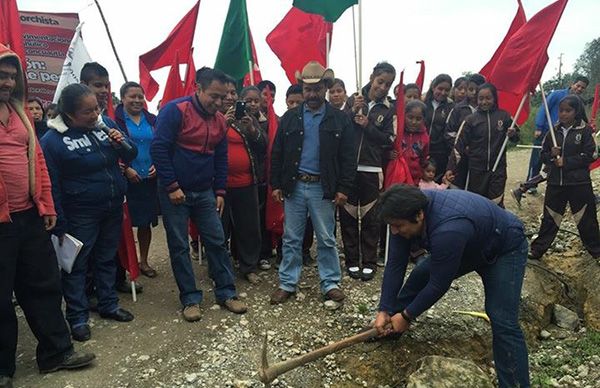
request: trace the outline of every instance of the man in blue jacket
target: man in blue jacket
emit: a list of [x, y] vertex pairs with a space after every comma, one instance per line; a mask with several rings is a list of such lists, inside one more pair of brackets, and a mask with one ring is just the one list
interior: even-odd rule
[[228, 78], [222, 71], [203, 67], [196, 74], [197, 91], [194, 95], [173, 100], [161, 109], [157, 119], [155, 136], [151, 146], [151, 154], [159, 181], [159, 196], [173, 272], [179, 289], [184, 318], [190, 322], [199, 320], [201, 316], [199, 305], [202, 300], [202, 291], [197, 288], [188, 249], [188, 221], [190, 217], [198, 228], [207, 254], [210, 275], [215, 283], [215, 297], [217, 302], [234, 313], [244, 313], [247, 309], [246, 305], [237, 299], [232, 266], [227, 250], [220, 216], [223, 210], [227, 175], [227, 125], [224, 117], [219, 111], [227, 92], [226, 85]]
[[[542, 103], [536, 115], [535, 121], [534, 146], [541, 146], [544, 138], [549, 129], [549, 125], [554, 125], [558, 120], [558, 114], [559, 104], [562, 99], [569, 94], [582, 95], [589, 84], [589, 79], [584, 76], [577, 76], [569, 88], [554, 91], [548, 95], [547, 100], [552, 123], [548, 124], [545, 108]], [[528, 169], [526, 181], [539, 174], [543, 163], [540, 159], [541, 148], [534, 148], [531, 153], [530, 161]], [[532, 192], [535, 192], [536, 188], [531, 188]]]
[[[380, 199], [380, 218], [389, 225], [392, 233], [389, 257], [384, 273], [379, 311], [375, 321], [375, 326], [381, 335], [405, 332], [413, 320], [436, 303], [448, 290], [453, 280], [474, 270], [481, 276], [485, 290], [485, 308], [492, 325], [494, 360], [500, 387], [529, 387], [529, 381], [527, 348], [518, 320], [521, 290], [527, 258], [528, 245], [523, 230], [523, 226], [517, 217], [485, 198], [476, 194], [460, 190], [437, 191], [422, 191], [412, 186], [398, 185], [389, 189]], [[407, 265], [411, 241], [420, 238], [432, 255], [414, 267], [404, 286], [402, 285]]]

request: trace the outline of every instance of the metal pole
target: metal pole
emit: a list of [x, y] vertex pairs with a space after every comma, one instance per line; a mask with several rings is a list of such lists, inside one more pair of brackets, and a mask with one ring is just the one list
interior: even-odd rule
[[554, 147], [558, 147], [556, 137], [554, 132], [554, 128], [549, 110], [548, 104], [546, 98], [542, 83], [540, 82], [539, 86], [541, 91], [543, 104], [545, 109], [546, 115], [549, 131], [550, 132], [553, 144]]
[[253, 65], [252, 60], [250, 60], [248, 61], [249, 67], [249, 72], [250, 82], [253, 87], [255, 85], [254, 78], [253, 69]]
[[356, 22], [355, 11], [355, 7], [352, 7], [353, 33], [354, 55], [355, 78], [355, 79], [357, 91], [360, 91], [361, 87], [359, 80], [358, 60], [357, 43]]
[[358, 91], [362, 86], [362, 64], [363, 66], [362, 59], [362, 4], [362, 0], [358, 0], [358, 12], [359, 16], [358, 27], [358, 82], [359, 86]]
[[111, 45], [112, 49], [117, 61], [121, 71], [123, 77], [126, 83], [128, 79], [126, 75], [122, 64], [118, 54], [114, 43], [107, 23], [101, 7], [98, 0], [94, 0], [95, 3], [98, 9], [104, 25]]
[[330, 32], [327, 32], [326, 35], [326, 68], [329, 68], [330, 62], [329, 54], [330, 50], [330, 44], [331, 36]]
[[[523, 96], [516, 113], [514, 117], [511, 125], [509, 129], [514, 129], [516, 125], [517, 118], [518, 118], [523, 108], [525, 102], [528, 96], [528, 93], [525, 93]], [[508, 135], [505, 138], [500, 151], [496, 159], [495, 163], [493, 167], [492, 172], [495, 172], [498, 166], [503, 154], [505, 151], [509, 140]]]

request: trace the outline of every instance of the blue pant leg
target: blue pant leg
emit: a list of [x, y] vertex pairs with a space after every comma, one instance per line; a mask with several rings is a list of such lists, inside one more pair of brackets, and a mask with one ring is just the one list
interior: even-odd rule
[[100, 221], [100, 227], [98, 236], [92, 252], [92, 264], [94, 279], [98, 301], [98, 311], [101, 313], [111, 313], [118, 309], [118, 298], [115, 286], [115, 278], [117, 267], [115, 259], [121, 235], [123, 212], [122, 206], [118, 206], [117, 208], [107, 211]]
[[301, 275], [302, 267], [302, 245], [308, 212], [306, 197], [306, 187], [310, 183], [298, 182], [291, 196], [284, 199], [284, 231], [282, 239], [282, 261], [279, 268], [279, 272], [280, 288], [289, 292], [295, 292]]

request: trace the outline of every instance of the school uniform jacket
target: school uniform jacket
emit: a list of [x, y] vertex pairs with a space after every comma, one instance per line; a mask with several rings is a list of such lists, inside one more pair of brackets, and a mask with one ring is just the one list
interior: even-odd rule
[[447, 100], [440, 103], [437, 108], [434, 108], [432, 101], [426, 101], [425, 120], [425, 126], [429, 129], [430, 143], [430, 154], [440, 154], [447, 155], [451, 147], [446, 134], [446, 122], [449, 115], [455, 104]]

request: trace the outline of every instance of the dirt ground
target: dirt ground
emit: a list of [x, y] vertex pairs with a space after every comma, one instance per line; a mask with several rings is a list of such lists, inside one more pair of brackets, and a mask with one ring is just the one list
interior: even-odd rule
[[[347, 302], [340, 310], [330, 311], [325, 308], [319, 292], [317, 268], [305, 268], [299, 296], [282, 306], [269, 306], [269, 296], [278, 283], [276, 270], [261, 272], [262, 284], [254, 286], [241, 279], [237, 281], [239, 295], [249, 304], [249, 312], [242, 316], [229, 313], [215, 305], [205, 265], [194, 264], [197, 280], [206, 294], [202, 304], [203, 318], [197, 323], [187, 323], [181, 316], [177, 288], [171, 272], [163, 226], [154, 229], [150, 261], [160, 275], [154, 279], [140, 278], [145, 290], [134, 304], [130, 295], [121, 294], [121, 305], [136, 315], [132, 323], [118, 323], [101, 319], [97, 314], [91, 314], [92, 339], [84, 344], [75, 343], [76, 349], [94, 352], [97, 357], [93, 367], [78, 371], [39, 375], [35, 362], [35, 340], [19, 310], [20, 339], [17, 354], [17, 372], [14, 382], [16, 387], [164, 387], [179, 386], [202, 387], [260, 387], [257, 374], [264, 335], [269, 337], [269, 359], [273, 362], [297, 355], [356, 332], [373, 317], [377, 306], [382, 271], [378, 272], [376, 279], [367, 283], [344, 278], [342, 286], [348, 296]], [[354, 386], [400, 386], [399, 380], [392, 377], [377, 384], [361, 380], [352, 369], [342, 365], [351, 365], [341, 354], [337, 364], [334, 356], [281, 376], [274, 386], [283, 387]], [[437, 307], [427, 313], [426, 319], [441, 320], [453, 308], [452, 301], [460, 297], [460, 308], [480, 311], [484, 303], [478, 278], [468, 276], [459, 281]], [[509, 188], [525, 176], [529, 154], [529, 150], [516, 150], [509, 153]], [[543, 196], [525, 199], [523, 209], [518, 210], [512, 197], [506, 197], [507, 207], [525, 218], [537, 218]], [[366, 348], [350, 354], [360, 360], [370, 353], [383, 352], [386, 348]], [[466, 301], [459, 291], [464, 285], [473, 290]], [[425, 330], [427, 326], [419, 324], [413, 331]], [[474, 326], [483, 324], [472, 320]]]

